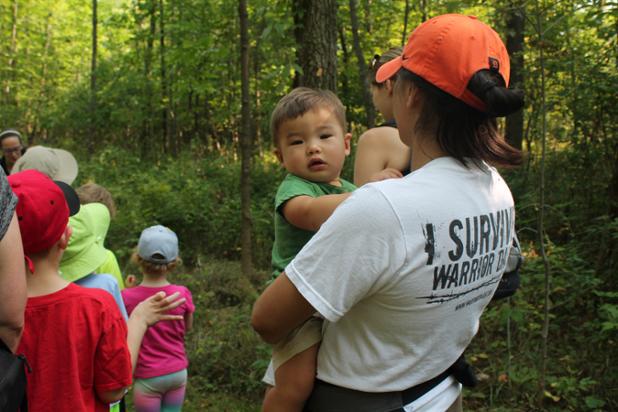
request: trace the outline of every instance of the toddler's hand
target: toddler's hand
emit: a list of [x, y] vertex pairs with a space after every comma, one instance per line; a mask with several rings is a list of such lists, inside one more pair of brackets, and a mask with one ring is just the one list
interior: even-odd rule
[[383, 180], [395, 178], [402, 178], [403, 174], [399, 170], [392, 168], [387, 168], [383, 170], [372, 175], [369, 181], [372, 182], [382, 181]]
[[130, 288], [136, 286], [137, 282], [137, 279], [135, 275], [128, 275], [125, 279], [124, 283], [126, 288]]

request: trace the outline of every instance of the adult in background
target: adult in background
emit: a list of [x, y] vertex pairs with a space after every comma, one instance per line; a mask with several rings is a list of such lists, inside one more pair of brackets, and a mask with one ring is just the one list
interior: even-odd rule
[[521, 153], [507, 144], [499, 134], [495, 117], [508, 115], [523, 106], [522, 94], [508, 89], [510, 61], [502, 40], [491, 28], [473, 17], [448, 13], [423, 22], [411, 35], [401, 56], [380, 67], [376, 79], [379, 83], [396, 76], [393, 95], [393, 111], [402, 142], [412, 149], [411, 172], [407, 177], [367, 184], [342, 203], [314, 237], [257, 300], [252, 317], [253, 326], [267, 342], [275, 343], [317, 311], [326, 319], [318, 357], [317, 380], [305, 409], [309, 411], [461, 411], [461, 386], [450, 369], [476, 334], [481, 314], [492, 297], [504, 271], [514, 233], [514, 203], [509, 188], [493, 165], [514, 166], [521, 163]]
[[403, 48], [398, 47], [389, 50], [381, 55], [375, 55], [371, 62], [368, 73], [371, 85], [372, 100], [375, 107], [382, 115], [385, 121], [381, 124], [366, 131], [359, 138], [356, 148], [354, 170], [354, 183], [359, 187], [369, 182], [374, 182], [390, 178], [398, 178], [410, 173], [410, 149], [400, 140], [393, 112], [393, 103], [394, 79], [387, 79], [382, 82], [377, 82], [375, 77], [377, 72], [382, 65], [400, 56]]
[[53, 180], [61, 181], [71, 185], [77, 176], [78, 172], [78, 165], [76, 160], [72, 154], [66, 150], [51, 148], [43, 146], [35, 146], [29, 148], [27, 152], [16, 161], [11, 173], [17, 173], [26, 170], [32, 169], [37, 170], [45, 174]]
[[6, 176], [10, 174], [16, 161], [26, 152], [26, 148], [22, 140], [21, 134], [17, 131], [13, 129], [7, 129], [0, 133], [0, 144], [3, 154], [1, 159], [0, 157], [0, 164]]

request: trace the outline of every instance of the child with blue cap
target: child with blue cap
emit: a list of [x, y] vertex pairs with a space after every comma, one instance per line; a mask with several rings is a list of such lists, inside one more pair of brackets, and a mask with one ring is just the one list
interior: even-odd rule
[[186, 354], [184, 344], [185, 333], [192, 328], [194, 307], [190, 291], [184, 286], [172, 284], [167, 279], [168, 274], [173, 271], [180, 261], [178, 250], [178, 239], [175, 233], [167, 227], [157, 225], [146, 228], [142, 231], [133, 260], [139, 265], [143, 275], [143, 280], [139, 286], [125, 289], [121, 292], [129, 315], [144, 300], [162, 291], [167, 294], [176, 293], [185, 298], [185, 302], [172, 311], [176, 315], [182, 316], [181, 320], [157, 324], [146, 332], [142, 344], [135, 373], [134, 396], [134, 407], [137, 412], [148, 411], [180, 411], [184, 400], [187, 377], [188, 360]]

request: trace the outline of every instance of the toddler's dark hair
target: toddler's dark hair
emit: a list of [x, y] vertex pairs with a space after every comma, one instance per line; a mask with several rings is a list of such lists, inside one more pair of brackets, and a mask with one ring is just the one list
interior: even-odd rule
[[340, 124], [344, 132], [347, 130], [345, 108], [338, 97], [332, 92], [328, 90], [315, 89], [304, 87], [299, 87], [294, 89], [280, 100], [273, 111], [271, 118], [270, 127], [274, 145], [278, 148], [278, 130], [285, 121], [295, 119], [303, 115], [309, 111], [319, 107], [326, 107], [332, 110], [337, 120]]

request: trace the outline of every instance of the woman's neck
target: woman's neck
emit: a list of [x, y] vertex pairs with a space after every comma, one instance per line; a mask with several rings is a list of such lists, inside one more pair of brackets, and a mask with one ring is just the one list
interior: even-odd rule
[[435, 133], [415, 133], [411, 140], [410, 145], [412, 155], [411, 160], [410, 169], [413, 171], [422, 168], [424, 165], [437, 158], [448, 156], [448, 154], [440, 147]]

